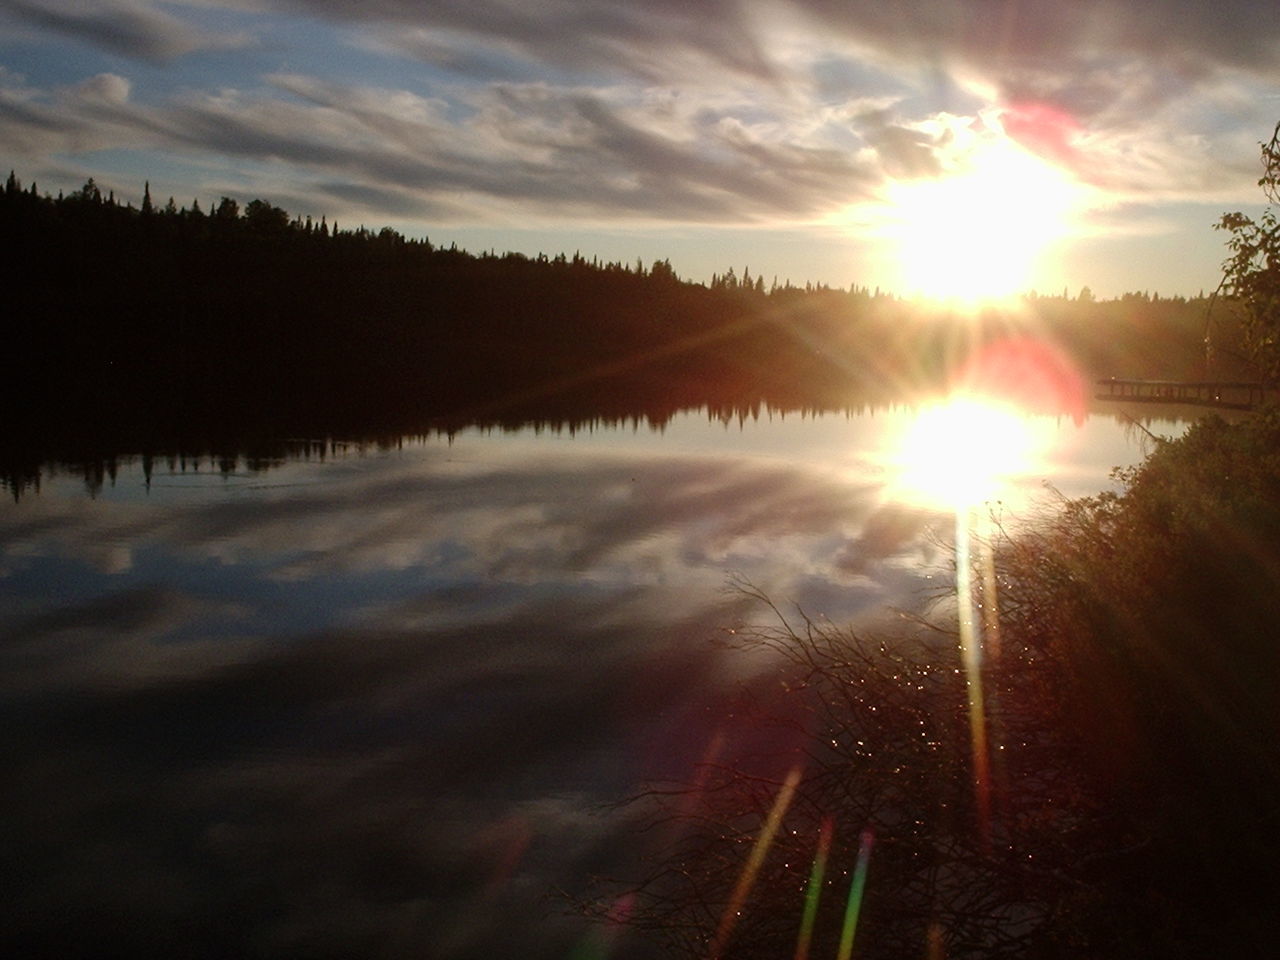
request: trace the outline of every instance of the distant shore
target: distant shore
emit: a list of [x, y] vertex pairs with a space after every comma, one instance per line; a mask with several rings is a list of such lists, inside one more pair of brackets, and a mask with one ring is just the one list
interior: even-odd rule
[[[944, 387], [975, 351], [1002, 337], [1036, 338], [1062, 353], [1083, 377], [1205, 378], [1204, 339], [1211, 301], [1137, 293], [1102, 302], [1088, 296], [1028, 296], [1017, 304], [967, 315], [862, 288], [766, 286], [762, 277], [728, 272], [707, 285], [683, 281], [665, 261], [627, 265], [567, 256], [477, 255], [404, 238], [392, 230], [339, 230], [255, 200], [243, 208], [227, 197], [211, 211], [145, 202], [140, 210], [103, 196], [92, 181], [70, 196], [44, 197], [12, 176], [0, 199], [0, 238], [18, 254], [5, 265], [7, 344], [0, 365], [0, 397], [8, 414], [4, 445], [11, 449], [159, 448], [177, 443], [412, 432], [454, 423], [667, 416], [688, 408], [830, 410], [897, 401]], [[1244, 379], [1250, 372], [1234, 358], [1240, 337], [1228, 305], [1218, 303], [1213, 319], [1217, 375]]]

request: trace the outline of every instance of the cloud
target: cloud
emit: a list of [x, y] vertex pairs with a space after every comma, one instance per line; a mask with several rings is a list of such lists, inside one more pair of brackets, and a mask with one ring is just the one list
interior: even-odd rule
[[143, 0], [109, 0], [87, 4], [73, 0], [0, 0], [0, 11], [27, 25], [63, 35], [133, 59], [156, 62], [170, 61], [196, 50], [240, 45], [247, 42], [244, 37], [203, 31]]
[[959, 76], [991, 84], [1003, 101], [1046, 101], [1083, 119], [1103, 115], [1125, 97], [1127, 86], [1140, 76], [1159, 81], [1156, 99], [1167, 102], [1182, 95], [1211, 74], [1246, 72], [1263, 79], [1274, 79], [1280, 72], [1280, 19], [1267, 5], [1241, 0], [1210, 6], [1189, 0], [1134, 4], [1118, 0], [1091, 0], [1067, 5], [1047, 0], [1012, 0], [1000, 4], [977, 0], [913, 0], [892, 4], [814, 0], [792, 4], [816, 23], [869, 51], [871, 55], [907, 63], [933, 65]]
[[694, 5], [674, 0], [637, 0], [623, 5], [609, 0], [451, 0], [424, 5], [408, 0], [383, 0], [355, 5], [333, 0], [278, 0], [272, 6], [367, 26], [394, 25], [398, 31], [411, 30], [405, 50], [420, 42], [438, 53], [453, 42], [503, 48], [558, 67], [632, 73], [649, 81], [670, 81], [681, 62], [709, 64], [759, 80], [786, 80], [788, 70], [776, 46], [777, 37], [797, 21], [815, 33], [811, 38], [828, 50], [837, 41], [879, 62], [952, 71], [991, 82], [1009, 99], [1046, 99], [1085, 115], [1118, 91], [1110, 83], [1130, 62], [1191, 84], [1210, 70], [1244, 71], [1270, 79], [1280, 70], [1280, 17], [1266, 5], [1250, 0], [1232, 0], [1208, 6], [1195, 0], [1170, 0], [1136, 5], [1122, 0], [1092, 0], [1066, 5], [1053, 0], [907, 0], [889, 5], [875, 0], [794, 0], [768, 3], [751, 0], [714, 0]]
[[[91, 955], [104, 937], [140, 956], [199, 931], [202, 945], [224, 955], [432, 955], [446, 934], [468, 944], [537, 934], [527, 956], [564, 956], [568, 930], [544, 927], [545, 892], [578, 884], [597, 865], [623, 863], [631, 847], [619, 831], [626, 816], [600, 814], [597, 805], [628, 789], [637, 772], [627, 749], [649, 722], [637, 702], [625, 715], [618, 708], [649, 671], [653, 638], [646, 629], [600, 630], [592, 604], [562, 604], [453, 631], [316, 636], [287, 645], [262, 645], [240, 661], [128, 687], [60, 688], [23, 704], [26, 720], [1, 734], [11, 778], [26, 785], [3, 802], [5, 821], [18, 830], [19, 893], [2, 907], [8, 945], [54, 944], [76, 955]], [[698, 692], [708, 648], [669, 651], [664, 682], [650, 684], [654, 716]], [[503, 820], [516, 822], [528, 836], [527, 849], [499, 875], [492, 825]]]
[[231, 90], [183, 93], [163, 104], [131, 101], [126, 79], [104, 74], [74, 87], [48, 92], [8, 88], [4, 95], [3, 133], [32, 154], [128, 146], [285, 164], [370, 213], [403, 216], [405, 195], [416, 195], [421, 209], [443, 213], [461, 210], [481, 220], [499, 203], [505, 217], [522, 208], [530, 215], [606, 220], [617, 215], [652, 221], [738, 222], [755, 219], [811, 218], [870, 187], [875, 171], [816, 135], [790, 136], [785, 117], [768, 126], [682, 104], [593, 90], [502, 84], [460, 92], [451, 107], [434, 98], [398, 91], [336, 84], [297, 74], [271, 77], [278, 94]]
[[[912, 0], [890, 4], [867, 0], [794, 0], [782, 3], [723, 0], [694, 8], [664, 0], [643, 0], [623, 6], [602, 0], [569, 3], [553, 0], [514, 5], [496, 0], [426, 5], [387, 0], [360, 8], [331, 2], [307, 7], [324, 16], [421, 31], [436, 49], [499, 49], [560, 69], [592, 70], [603, 76], [630, 76], [648, 84], [697, 91], [752, 87], [761, 100], [818, 94], [824, 86], [815, 73], [823, 64], [847, 60], [897, 78], [919, 94], [952, 97], [958, 89], [1019, 115], [1054, 113], [1086, 143], [1079, 148], [1063, 135], [1054, 140], [1016, 123], [1019, 140], [1099, 185], [1164, 197], [1172, 191], [1216, 197], [1228, 181], [1239, 191], [1246, 181], [1199, 150], [1180, 156], [1189, 134], [1200, 131], [1224, 82], [1244, 89], [1273, 83], [1280, 74], [1280, 16], [1264, 4], [1243, 0], [1208, 7], [1193, 0], [1173, 0], [1137, 5], [1119, 0], [1093, 0], [1069, 5], [1050, 0]], [[936, 173], [938, 159], [912, 126], [925, 118], [918, 113], [864, 131], [862, 144], [880, 152], [886, 167], [872, 176], [918, 177]], [[1115, 139], [1158, 143], [1177, 137], [1183, 142], [1162, 159], [1176, 184], [1125, 177]], [[1267, 120], [1255, 106], [1236, 111], [1236, 124], [1255, 136]], [[938, 104], [960, 112], [975, 105]], [[1186, 104], [1198, 111], [1188, 126]], [[809, 101], [809, 112], [831, 103]], [[1096, 145], [1092, 157], [1077, 152]]]
[[[441, 0], [427, 5], [410, 0], [373, 0], [358, 4], [327, 0], [212, 0], [194, 7], [226, 7], [240, 12], [273, 10], [353, 26], [384, 44], [439, 65], [491, 71], [496, 58], [516, 57], [588, 76], [628, 75], [656, 85], [690, 83], [709, 73], [727, 72], [755, 82], [788, 84], [797, 31], [807, 32], [809, 45], [825, 52], [842, 48], [882, 65], [950, 72], [995, 84], [1008, 99], [1074, 100], [1078, 112], [1098, 106], [1118, 89], [1112, 80], [1132, 62], [1191, 84], [1212, 70], [1244, 71], [1270, 79], [1280, 66], [1276, 42], [1280, 27], [1274, 12], [1251, 0], [1230, 0], [1208, 7], [1196, 0], [1172, 0], [1136, 5], [1118, 0], [1090, 0], [1066, 6], [1053, 0], [908, 0], [890, 5], [870, 0], [710, 0], [694, 5], [674, 0], [524, 0]], [[66, 0], [4, 0], [3, 8], [18, 19], [143, 59], [171, 58], [210, 43], [209, 37], [168, 11], [174, 7], [140, 0], [112, 0], [89, 11]]]
[[0, 690], [6, 697], [21, 701], [59, 691], [111, 691], [118, 693], [184, 677], [198, 676], [248, 655], [252, 643], [223, 637], [178, 645], [164, 642], [165, 636], [201, 621], [209, 624], [221, 618], [239, 619], [248, 611], [237, 603], [203, 600], [178, 591], [152, 586], [130, 588], [57, 609], [40, 611], [10, 627], [5, 654], [6, 671]]
[[911, 179], [937, 176], [943, 170], [937, 151], [937, 138], [924, 131], [894, 122], [892, 110], [879, 109], [867, 112], [860, 117], [863, 138], [881, 157], [885, 172], [891, 176]]
[[[0, 133], [13, 158], [47, 181], [57, 163], [105, 150], [151, 151], [228, 172], [205, 189], [257, 194], [297, 212], [368, 221], [431, 220], [431, 227], [488, 226], [813, 225], [879, 196], [886, 181], [933, 177], [949, 168], [949, 145], [936, 133], [954, 119], [989, 137], [1007, 136], [1100, 190], [1101, 202], [1242, 202], [1253, 188], [1257, 136], [1271, 123], [1261, 94], [1280, 72], [1280, 19], [1265, 8], [1229, 0], [1211, 16], [1189, 0], [1142, 5], [1096, 0], [1070, 6], [1044, 0], [906, 0], [902, 3], [723, 0], [698, 5], [665, 0], [528, 0], [317, 2], [234, 0], [175, 6], [118, 0], [102, 14], [68, 4], [9, 0], [9, 16], [156, 60], [213, 43], [220, 34], [200, 27], [218, 13], [259, 32], [258, 42], [282, 53], [265, 76], [262, 58], [224, 56], [225, 86], [215, 89], [174, 69], [169, 86], [114, 70], [78, 84], [33, 88], [0, 74]], [[332, 43], [334, 70], [315, 70], [311, 50], [289, 69], [294, 18], [308, 18], [307, 43]], [[378, 82], [361, 73], [370, 60], [379, 61]], [[114, 38], [102, 18], [133, 40]]]
[[[287, 495], [227, 500], [177, 511], [119, 506], [110, 512], [37, 503], [51, 514], [3, 528], [5, 547], [0, 556], [16, 572], [55, 560], [80, 579], [92, 568], [98, 589], [115, 590], [152, 569], [157, 552], [172, 559], [171, 575], [190, 582], [183, 592], [212, 603], [206, 628], [248, 636], [285, 615], [321, 627], [358, 620], [417, 630], [450, 621], [460, 610], [473, 617], [482, 599], [489, 614], [585, 589], [615, 595], [660, 585], [667, 589], [670, 616], [698, 616], [709, 604], [719, 606], [725, 577], [735, 571], [802, 601], [789, 570], [843, 584], [845, 555], [872, 514], [878, 487], [803, 468], [719, 456], [646, 457], [586, 453], [547, 460], [525, 453], [463, 471], [426, 449], [408, 463], [388, 463], [318, 489], [286, 488]], [[188, 626], [177, 614], [156, 615], [148, 637], [184, 636]], [[331, 585], [360, 583], [361, 601], [326, 599]], [[823, 612], [840, 619], [857, 613], [863, 601], [853, 598]], [[94, 567], [86, 567], [85, 543], [109, 545]], [[219, 606], [226, 592], [253, 598], [233, 610]], [[888, 555], [877, 555], [858, 575], [871, 577]], [[110, 565], [121, 551], [133, 558], [131, 566]], [[466, 587], [480, 583], [491, 585], [481, 597]]]
[[[433, 547], [472, 536], [479, 559], [501, 568], [507, 551], [540, 553], [539, 544], [503, 543], [531, 519], [527, 500], [552, 494], [553, 477], [520, 495], [515, 474], [484, 469], [456, 478], [403, 470], [396, 458], [362, 466], [322, 490], [261, 491], [253, 502], [112, 504], [110, 509], [48, 490], [3, 524], [11, 577], [44, 596], [44, 611], [8, 616], [1, 650], [3, 709], [24, 714], [0, 733], [10, 778], [26, 785], [0, 803], [5, 820], [19, 831], [20, 892], [0, 909], [9, 946], [51, 945], [72, 955], [91, 955], [104, 938], [136, 955], [178, 947], [193, 929], [218, 954], [439, 956], [446, 941], [466, 956], [503, 955], [523, 937], [525, 957], [565, 956], [580, 928], [547, 917], [546, 891], [577, 886], [591, 872], [628, 863], [632, 842], [620, 832], [630, 815], [598, 807], [631, 791], [653, 755], [668, 773], [691, 751], [725, 680], [710, 644], [726, 608], [713, 591], [698, 616], [629, 589], [594, 591], [561, 565], [543, 569], [540, 580], [572, 583], [572, 590], [483, 604], [466, 590], [431, 588]], [[428, 541], [381, 615], [366, 615], [359, 626], [306, 630], [255, 583], [295, 552], [313, 553], [309, 579], [330, 584], [345, 547], [359, 556], [347, 567], [339, 606], [382, 595], [377, 581], [361, 574], [400, 564], [395, 541]], [[101, 537], [161, 560], [117, 578], [76, 564], [71, 542]], [[505, 590], [481, 569], [462, 570], [491, 595]], [[231, 616], [253, 637], [219, 637], [219, 620]], [[550, 521], [550, 536], [566, 535], [567, 515]], [[211, 600], [229, 592], [240, 599], [233, 611]]]
[[78, 86], [76, 93], [86, 102], [98, 102], [106, 105], [119, 106], [124, 104], [129, 98], [132, 84], [126, 78], [110, 73], [102, 73], [88, 79]]
[[545, 63], [576, 70], [614, 73], [621, 70], [651, 82], [669, 81], [676, 69], [682, 74], [710, 62], [745, 76], [768, 79], [774, 70], [750, 16], [750, 5], [736, 0], [710, 0], [694, 5], [666, 0], [622, 4], [601, 0], [532, 0], [526, 3], [449, 0], [423, 5], [403, 0], [379, 0], [355, 8], [338, 0], [299, 1], [281, 0], [277, 7], [365, 25], [394, 25], [404, 40], [388, 39], [406, 51], [422, 53], [439, 62], [447, 62], [468, 44], [510, 52]]

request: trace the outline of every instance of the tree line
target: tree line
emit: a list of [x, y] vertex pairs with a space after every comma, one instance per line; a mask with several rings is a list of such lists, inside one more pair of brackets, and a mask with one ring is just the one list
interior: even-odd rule
[[[830, 409], [897, 399], [940, 384], [977, 345], [1012, 331], [1031, 331], [1062, 346], [1088, 376], [1203, 376], [1203, 337], [1209, 301], [1135, 294], [1104, 302], [1089, 294], [1027, 297], [1019, 310], [992, 310], [962, 323], [937, 322], [939, 309], [864, 287], [796, 286], [730, 270], [704, 285], [679, 278], [668, 261], [628, 264], [565, 255], [475, 254], [402, 235], [388, 226], [376, 231], [296, 216], [263, 200], [155, 204], [147, 186], [136, 208], [90, 181], [71, 194], [44, 195], [11, 173], [0, 197], [0, 235], [8, 252], [3, 274], [7, 342], [0, 379], [14, 439], [117, 435], [123, 448], [140, 449], [175, 436], [361, 434], [421, 429], [428, 424], [533, 418], [568, 419], [670, 412], [690, 407]], [[1234, 332], [1221, 327], [1219, 364], [1230, 363]]]

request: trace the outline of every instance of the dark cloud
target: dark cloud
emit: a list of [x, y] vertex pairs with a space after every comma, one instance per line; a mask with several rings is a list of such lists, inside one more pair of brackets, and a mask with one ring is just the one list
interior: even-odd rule
[[925, 559], [929, 559], [935, 545], [927, 535], [931, 530], [930, 518], [921, 511], [890, 503], [871, 513], [863, 527], [861, 534], [842, 551], [836, 562], [839, 568], [850, 573], [864, 575], [874, 574], [879, 564], [890, 558], [917, 551]]
[[1280, 9], [1258, 0], [1235, 0], [1209, 5], [1192, 0], [1168, 0], [1139, 4], [1115, 0], [1095, 0], [1066, 4], [1050, 0], [949, 0], [915, 0], [887, 5], [869, 0], [799, 0], [793, 6], [808, 12], [822, 25], [865, 47], [910, 62], [938, 64], [995, 82], [1008, 100], [1044, 99], [1085, 118], [1101, 112], [1113, 103], [1133, 79], [1132, 66], [1164, 77], [1163, 96], [1173, 99], [1210, 71], [1249, 72], [1272, 79], [1280, 69]]
[[66, 134], [70, 128], [80, 126], [79, 122], [73, 118], [53, 113], [42, 105], [0, 93], [0, 122], [3, 126], [6, 142], [10, 149], [19, 152], [37, 154], [47, 145], [50, 136], [61, 136]]
[[[683, 62], [712, 62], [760, 80], [773, 76], [774, 68], [750, 19], [744, 15], [750, 5], [737, 0], [709, 0], [696, 4], [667, 0], [627, 3], [598, 0], [536, 0], [529, 2], [446, 0], [423, 5], [407, 0], [378, 0], [355, 7], [340, 0], [280, 0], [277, 6], [309, 14], [369, 24], [388, 24], [431, 31], [450, 31], [474, 42], [498, 46], [556, 66], [611, 73], [621, 70], [657, 83], [673, 80], [671, 71]], [[448, 46], [436, 38], [428, 48], [438, 63]], [[423, 41], [421, 37], [408, 37], [407, 51]]]
[[866, 142], [877, 151], [883, 162], [885, 172], [892, 176], [907, 179], [933, 177], [941, 173], [942, 168], [936, 152], [937, 140], [924, 132], [896, 123], [888, 109], [869, 112], [859, 117], [861, 134]]
[[365, 210], [382, 212], [404, 218], [416, 218], [430, 222], [446, 222], [465, 215], [465, 210], [447, 199], [426, 196], [394, 185], [381, 186], [373, 184], [342, 181], [322, 181], [315, 184], [315, 190], [304, 196], [278, 196], [275, 201], [290, 209], [329, 208], [330, 204], [317, 204], [317, 194], [340, 201], [342, 205], [353, 205]]
[[245, 42], [242, 38], [206, 33], [149, 3], [126, 0], [110, 0], [88, 4], [55, 0], [0, 0], [0, 10], [24, 23], [100, 47], [113, 53], [140, 60], [164, 62], [202, 48], [235, 45]]
[[[649, 722], [697, 694], [708, 673], [706, 644], [676, 649], [646, 625], [623, 630], [600, 625], [607, 612], [591, 602], [562, 602], [459, 629], [411, 634], [373, 633], [295, 638], [289, 645], [265, 644], [240, 662], [126, 689], [106, 687], [22, 702], [22, 723], [9, 704], [2, 708], [7, 780], [23, 786], [0, 801], [13, 840], [12, 892], [2, 909], [5, 944], [23, 955], [61, 949], [78, 956], [104, 956], [104, 943], [138, 957], [174, 950], [184, 955], [445, 956], [451, 940], [460, 956], [487, 956], [495, 945], [526, 938], [525, 956], [563, 956], [574, 927], [556, 921], [552, 890], [578, 885], [592, 870], [632, 854], [619, 832], [626, 815], [603, 815], [595, 805], [615, 798], [641, 775], [632, 749], [650, 737]], [[528, 836], [503, 877], [496, 871], [505, 851], [492, 827], [507, 821]], [[655, 640], [668, 659], [652, 662]]]

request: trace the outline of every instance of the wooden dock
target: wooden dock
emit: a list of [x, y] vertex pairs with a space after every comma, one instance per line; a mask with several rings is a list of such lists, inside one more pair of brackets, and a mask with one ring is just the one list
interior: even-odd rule
[[1260, 382], [1143, 380], [1109, 378], [1097, 381], [1098, 386], [1106, 389], [1095, 396], [1098, 400], [1149, 403], [1182, 404], [1250, 411], [1275, 390]]

